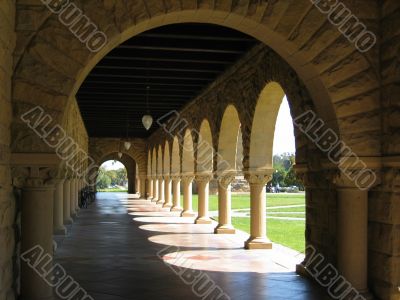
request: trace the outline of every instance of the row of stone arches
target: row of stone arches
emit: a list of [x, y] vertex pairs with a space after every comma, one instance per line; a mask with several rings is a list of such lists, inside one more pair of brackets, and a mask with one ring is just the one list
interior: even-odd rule
[[[242, 125], [240, 114], [234, 104], [228, 104], [221, 118], [220, 127], [217, 132], [208, 119], [202, 120], [198, 128], [179, 129], [177, 135], [169, 137], [159, 144], [154, 146], [148, 151], [147, 174], [156, 175], [174, 175], [212, 172], [221, 174], [235, 171], [240, 172], [259, 171], [272, 169], [272, 152], [276, 120], [280, 106], [285, 95], [284, 91], [278, 82], [271, 82], [266, 85], [259, 97], [251, 126], [250, 140], [245, 141], [242, 137]], [[241, 167], [244, 159], [248, 160], [246, 170]], [[185, 119], [173, 121], [180, 122]], [[248, 149], [247, 153], [243, 149]]]
[[[181, 180], [183, 185], [183, 201], [182, 216], [194, 216], [192, 209], [192, 181], [195, 180], [198, 190], [199, 200], [198, 215], [195, 223], [211, 223], [208, 214], [209, 183], [213, 178], [218, 182], [219, 200], [219, 224], [215, 230], [216, 233], [235, 233], [230, 216], [230, 184], [238, 174], [244, 174], [250, 185], [252, 209], [251, 220], [251, 236], [245, 244], [245, 248], [270, 248], [272, 244], [268, 240], [266, 236], [265, 192], [264, 186], [272, 177], [273, 168], [272, 164], [274, 132], [277, 116], [285, 93], [278, 82], [269, 82], [261, 93], [257, 102], [251, 127], [248, 166], [245, 170], [242, 166], [243, 152], [242, 127], [238, 111], [233, 104], [228, 104], [223, 114], [218, 134], [213, 134], [210, 123], [207, 119], [202, 120], [198, 130], [188, 128], [180, 129], [182, 136], [176, 135], [149, 149], [147, 157], [148, 197], [166, 207], [171, 207], [171, 211], [181, 209], [179, 201], [179, 185]], [[174, 201], [171, 201], [171, 183], [174, 194]], [[178, 120], [174, 123], [190, 123], [185, 120]], [[218, 145], [215, 150], [214, 144]]]

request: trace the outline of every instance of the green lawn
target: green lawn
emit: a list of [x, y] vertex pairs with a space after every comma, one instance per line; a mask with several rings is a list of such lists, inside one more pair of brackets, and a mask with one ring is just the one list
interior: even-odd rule
[[[267, 235], [270, 240], [301, 252], [304, 251], [305, 243], [304, 232], [305, 234], [305, 221], [272, 219], [268, 218], [267, 223]], [[284, 217], [305, 218], [305, 197], [304, 194], [267, 194], [267, 207], [295, 205], [304, 205], [301, 207], [285, 208], [267, 209], [267, 215], [279, 217]], [[232, 209], [237, 209], [248, 210], [250, 207], [250, 195], [232, 195]], [[233, 217], [232, 222], [234, 227], [250, 234], [250, 218], [242, 217]], [[218, 211], [218, 197], [215, 195], [211, 195], [209, 201], [209, 211]], [[193, 194], [193, 210], [198, 211], [198, 196]], [[298, 212], [295, 214], [276, 214], [276, 212]]]
[[[268, 238], [272, 241], [296, 250], [300, 252], [304, 251], [305, 247], [305, 240], [304, 236], [305, 232], [305, 221], [290, 221], [284, 220], [268, 219], [267, 224], [267, 234]], [[250, 218], [232, 217], [232, 223], [234, 227], [243, 231], [250, 233]]]
[[110, 188], [106, 188], [108, 189], [97, 189], [98, 192], [128, 192], [128, 190], [126, 189]]
[[[300, 205], [305, 203], [304, 194], [267, 194], [267, 207], [279, 206], [292, 205]], [[232, 209], [245, 209], [250, 208], [250, 195], [232, 195]], [[218, 195], [210, 195], [209, 200], [209, 211], [218, 211]], [[192, 204], [194, 212], [198, 210], [198, 196], [199, 195], [195, 194], [192, 196], [193, 200]], [[181, 195], [181, 202], [183, 205], [183, 195]], [[304, 211], [304, 208], [299, 208], [298, 212], [299, 211]], [[288, 208], [287, 212], [288, 211], [298, 211], [296, 210], [292, 210]]]
[[287, 214], [280, 214], [268, 212], [267, 215], [267, 216], [280, 217], [298, 218], [305, 218], [305, 214], [303, 213]]

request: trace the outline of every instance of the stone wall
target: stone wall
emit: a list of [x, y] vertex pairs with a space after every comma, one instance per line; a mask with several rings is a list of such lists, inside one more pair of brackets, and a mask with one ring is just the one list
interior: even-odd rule
[[[307, 90], [298, 76], [283, 59], [272, 50], [264, 45], [259, 45], [254, 48], [237, 63], [223, 74], [195, 99], [180, 112], [180, 119], [186, 121], [188, 126], [193, 132], [194, 137], [195, 161], [197, 156], [196, 150], [198, 139], [196, 132], [200, 131], [201, 124], [204, 119], [208, 119], [212, 133], [215, 155], [218, 151], [221, 123], [227, 105], [234, 105], [238, 112], [241, 125], [242, 138], [238, 139], [241, 144], [239, 154], [242, 159], [242, 171], [246, 173], [249, 164], [252, 124], [260, 94], [268, 82], [275, 81], [281, 85], [287, 96], [293, 119], [307, 110], [315, 110]], [[306, 244], [314, 247], [333, 263], [336, 263], [336, 228], [337, 224], [336, 213], [337, 199], [332, 177], [335, 173], [334, 169], [328, 170], [321, 166], [327, 160], [324, 154], [303, 134], [295, 126], [296, 150], [296, 164], [303, 166], [307, 171], [302, 175], [306, 189], [307, 222], [305, 236]], [[149, 139], [148, 146], [149, 153], [153, 149], [158, 149], [159, 145], [166, 145], [165, 140], [169, 141], [168, 145], [172, 148], [174, 135], [181, 136], [184, 131], [181, 126], [177, 126], [171, 133], [159, 128]], [[264, 139], [273, 139], [273, 132], [264, 132]], [[214, 158], [214, 171], [217, 171], [217, 154]], [[174, 123], [176, 119], [169, 122], [165, 128], [170, 128], [168, 124]], [[182, 155], [183, 149], [181, 140], [180, 152]], [[203, 109], [212, 106], [212, 110]], [[169, 148], [170, 153], [174, 152]]]
[[374, 291], [381, 299], [394, 300], [400, 299], [400, 170], [399, 160], [400, 150], [400, 49], [400, 2], [396, 0], [385, 0], [381, 6], [381, 15], [382, 19], [380, 56], [381, 60], [380, 67], [381, 71], [382, 119], [383, 124], [382, 145], [383, 156], [386, 157], [382, 174], [382, 184], [370, 193], [369, 208], [369, 237], [370, 241], [369, 252], [370, 261], [369, 270], [369, 275]]
[[4, 0], [0, 2], [0, 299], [8, 300], [15, 299], [15, 293], [18, 288], [16, 282], [16, 277], [18, 276], [17, 265], [15, 262], [16, 237], [18, 233], [15, 226], [16, 218], [16, 206], [12, 190], [10, 167], [10, 127], [12, 115], [11, 96], [11, 80], [13, 64], [12, 54], [14, 49], [16, 36], [14, 31], [15, 23], [15, 1], [9, 0]]

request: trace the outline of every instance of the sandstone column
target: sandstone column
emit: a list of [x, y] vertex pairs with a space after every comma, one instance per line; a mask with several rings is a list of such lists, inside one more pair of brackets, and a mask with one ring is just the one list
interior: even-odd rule
[[151, 176], [148, 176], [147, 185], [147, 199], [152, 200], [153, 196], [153, 180]]
[[218, 181], [218, 220], [219, 224], [214, 231], [217, 234], [234, 234], [235, 230], [231, 223], [231, 183], [235, 177], [234, 175], [226, 175], [220, 177]]
[[159, 197], [158, 190], [158, 181], [157, 177], [154, 176], [153, 179], [153, 197], [152, 202], [157, 202], [158, 200], [158, 195]]
[[141, 182], [139, 177], [136, 177], [135, 180], [136, 181], [135, 184], [136, 189], [136, 193], [140, 195], [141, 191]]
[[197, 184], [198, 190], [198, 216], [195, 221], [196, 224], [211, 224], [212, 222], [208, 215], [209, 203], [209, 183], [213, 175], [209, 174], [200, 174], [202, 175], [197, 175], [195, 178]]
[[165, 193], [164, 186], [164, 180], [163, 176], [159, 176], [158, 179], [158, 199], [157, 204], [159, 204], [163, 205], [165, 203], [164, 196], [164, 191]]
[[164, 184], [165, 192], [164, 194], [165, 202], [163, 206], [163, 207], [170, 208], [172, 207], [171, 192], [171, 177], [169, 176], [165, 176], [164, 179]]
[[75, 195], [76, 191], [75, 180], [73, 177], [70, 182], [70, 213], [72, 218], [75, 218], [77, 215], [77, 213], [75, 205]]
[[70, 197], [71, 181], [68, 179], [67, 178], [64, 182], [63, 189], [63, 221], [65, 225], [73, 224], [72, 223], [71, 213], [70, 206]]
[[63, 200], [64, 192], [63, 187], [65, 179], [58, 179], [56, 182], [54, 196], [54, 205], [53, 220], [54, 234], [59, 235], [65, 235], [66, 233], [66, 229], [64, 225], [63, 218], [63, 211], [64, 205]]
[[[38, 178], [30, 178], [25, 185], [22, 191], [22, 202], [21, 225], [22, 238], [21, 239], [21, 254], [23, 258], [25, 253], [27, 258], [35, 247], [45, 254], [53, 255], [53, 215], [54, 193], [54, 186], [47, 185], [44, 181]], [[49, 299], [52, 295], [52, 289], [35, 271], [26, 261], [21, 261], [21, 299]], [[46, 267], [47, 271], [51, 266], [51, 264]]]
[[172, 187], [173, 201], [173, 205], [171, 209], [171, 211], [182, 211], [182, 209], [180, 205], [180, 180], [181, 180], [180, 176], [172, 176]]
[[272, 243], [267, 239], [266, 232], [266, 194], [265, 187], [266, 183], [272, 179], [272, 171], [264, 173], [249, 173], [245, 176], [250, 185], [251, 214], [251, 220], [250, 237], [245, 243], [245, 249], [272, 249]]
[[80, 189], [80, 179], [78, 178], [76, 179], [75, 180], [76, 191], [75, 198], [75, 208], [78, 213], [80, 209], [79, 205]]
[[192, 209], [192, 182], [195, 176], [191, 175], [184, 175], [186, 176], [182, 176], [183, 192], [183, 202], [184, 200], [183, 210], [181, 214], [182, 217], [192, 217], [196, 216]]
[[335, 183], [337, 187], [338, 207], [337, 224], [338, 246], [337, 253], [338, 267], [340, 274], [346, 278], [357, 290], [365, 296], [369, 296], [367, 279], [368, 271], [368, 189], [359, 186], [353, 181], [347, 178], [345, 174], [342, 174], [335, 179]]
[[140, 179], [140, 198], [142, 199], [146, 199], [146, 178], [145, 176], [141, 176]]

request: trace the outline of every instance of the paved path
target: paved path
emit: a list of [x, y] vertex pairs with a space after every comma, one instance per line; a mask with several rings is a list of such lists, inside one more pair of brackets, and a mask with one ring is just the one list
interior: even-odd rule
[[[192, 218], [180, 218], [177, 213], [167, 212], [145, 200], [138, 200], [126, 194], [99, 193], [97, 201], [87, 209], [81, 210], [68, 236], [58, 242], [56, 259], [79, 284], [86, 289], [95, 300], [162, 299], [201, 299], [194, 294], [191, 285], [187, 285], [168, 266], [175, 266], [175, 270], [188, 271], [184, 268], [176, 268], [183, 265], [197, 274], [207, 274], [231, 299], [252, 300], [266, 299], [277, 300], [300, 299], [317, 300], [324, 299], [325, 295], [317, 285], [293, 273], [294, 266], [302, 257], [296, 255], [296, 251], [274, 244], [273, 250], [243, 250], [243, 241], [249, 236], [243, 232], [233, 235], [213, 235], [213, 225], [195, 225]], [[163, 251], [161, 256], [156, 255], [159, 251]]]

